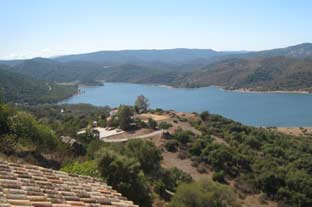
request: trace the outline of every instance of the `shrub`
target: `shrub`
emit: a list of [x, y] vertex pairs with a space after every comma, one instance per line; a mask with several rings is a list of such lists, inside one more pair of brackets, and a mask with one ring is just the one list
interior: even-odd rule
[[139, 119], [135, 119], [134, 122], [136, 123], [136, 127], [139, 128], [147, 128], [148, 126], [143, 120]]
[[154, 191], [162, 198], [166, 200], [169, 200], [171, 196], [172, 195], [170, 195], [166, 192], [167, 188], [165, 184], [161, 181], [159, 180], [155, 182], [154, 185]]
[[17, 114], [9, 118], [8, 120], [11, 133], [15, 135], [17, 139], [17, 143], [31, 150], [37, 151], [39, 152], [55, 150], [60, 142], [56, 137], [52, 130], [34, 120], [34, 119], [30, 114], [23, 112], [18, 112]]
[[218, 171], [220, 172], [214, 172], [212, 178], [213, 180], [218, 182], [221, 183], [225, 183], [226, 181], [225, 180], [225, 176], [223, 171]]
[[200, 163], [197, 167], [197, 171], [202, 174], [205, 173], [209, 172], [208, 171], [205, 165], [201, 163], [201, 165]]
[[191, 141], [191, 140], [194, 136], [194, 134], [190, 131], [185, 131], [181, 129], [178, 129], [174, 135], [174, 138], [180, 142], [182, 144], [186, 144]]
[[233, 207], [237, 207], [241, 206], [239, 202], [236, 194], [227, 186], [206, 180], [201, 180], [201, 181], [188, 184], [181, 184], [178, 188], [169, 205], [169, 207], [208, 207], [206, 206], [213, 207], [227, 207], [229, 206]]
[[182, 150], [180, 152], [179, 150], [178, 157], [178, 158], [182, 160], [187, 158], [188, 157], [188, 153], [186, 151]]
[[121, 152], [121, 154], [125, 155], [125, 156], [134, 158], [135, 159], [140, 163], [140, 167], [146, 175], [147, 174], [156, 174], [160, 168], [160, 162], [162, 159], [161, 151], [155, 146], [153, 142], [149, 141], [145, 141], [138, 139], [136, 140], [131, 140], [125, 144]]
[[176, 152], [178, 148], [179, 144], [177, 140], [172, 139], [168, 141], [167, 142], [165, 146], [166, 149], [170, 152]]
[[172, 124], [167, 122], [162, 122], [159, 124], [159, 128], [162, 129], [168, 129], [172, 127]]
[[66, 163], [61, 169], [62, 171], [74, 174], [83, 175], [94, 177], [98, 177], [100, 176], [98, 170], [97, 171], [97, 166], [95, 161], [87, 161], [83, 162], [78, 162]]
[[157, 127], [157, 123], [154, 119], [150, 118], [148, 120], [148, 124], [149, 128], [154, 129], [154, 131]]
[[17, 138], [13, 135], [7, 134], [0, 137], [0, 143], [1, 149], [0, 151], [4, 153], [5, 154], [9, 155], [14, 153], [16, 149]]
[[161, 178], [155, 185], [157, 192], [163, 199], [168, 200], [171, 198], [171, 194], [166, 191], [167, 190], [171, 192], [175, 192], [178, 185], [185, 183], [189, 183], [192, 182], [192, 177], [188, 174], [184, 172], [179, 169], [175, 168], [170, 168], [172, 169], [164, 169], [161, 174]]
[[88, 158], [93, 159], [95, 158], [95, 153], [104, 146], [105, 143], [104, 142], [100, 140], [95, 139], [93, 140], [88, 144], [87, 149], [87, 154]]
[[141, 206], [146, 207], [150, 207], [152, 202], [147, 180], [146, 180], [142, 171], [141, 171], [139, 162], [132, 158], [120, 155], [104, 148], [98, 152], [98, 166], [99, 172], [102, 177], [106, 179], [108, 185], [110, 185], [115, 189], [120, 192], [135, 203]]
[[155, 112], [160, 113], [160, 114], [164, 112], [163, 109], [157, 108], [156, 107]]
[[179, 117], [177, 117], [180, 122], [187, 122], [187, 119], [183, 117], [177, 116]]
[[192, 156], [194, 157], [191, 157], [192, 164], [190, 164], [194, 167], [197, 167], [201, 162], [201, 161], [200, 157]]

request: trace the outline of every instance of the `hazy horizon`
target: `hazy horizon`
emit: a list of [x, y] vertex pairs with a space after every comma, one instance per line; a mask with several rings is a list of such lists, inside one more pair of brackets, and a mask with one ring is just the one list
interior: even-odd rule
[[[146, 48], [148, 49], [142, 48], [136, 48], [132, 49], [124, 49], [106, 50], [102, 50], [83, 52], [76, 53], [60, 54], [49, 56], [37, 56], [21, 58], [2, 59], [0, 57], [0, 60], [6, 61], [7, 60], [21, 60], [25, 59], [44, 58], [55, 58], [69, 55], [73, 55], [88, 54], [100, 52], [108, 52], [112, 51], [116, 52], [121, 51], [130, 51], [149, 50], [171, 50], [180, 49], [199, 50], [212, 50], [218, 52], [255, 52], [269, 50], [276, 49], [280, 49], [278, 48], [270, 48], [262, 50], [216, 50], [212, 48]], [[302, 44], [312, 44], [309, 42], [303, 42], [305, 43], [299, 43], [294, 45], [290, 45], [283, 47], [279, 47], [282, 48], [289, 47]]]
[[113, 1], [54, 0], [41, 1], [37, 0], [21, 1], [11, 0], [13, 1], [1, 1], [0, 25], [3, 27], [0, 36], [0, 60], [48, 57], [103, 51], [146, 49], [164, 49], [179, 48], [212, 49], [218, 51], [256, 51], [280, 48], [312, 41], [312, 24], [309, 20], [312, 16], [310, 10], [312, 2], [307, 0], [298, 1], [284, 0], [277, 0], [273, 2], [269, 0], [255, 1], [240, 0], [236, 1], [207, 1], [203, 0], [189, 1], [180, 0], [147, 2], [142, 0], [126, 1], [117, 0]]

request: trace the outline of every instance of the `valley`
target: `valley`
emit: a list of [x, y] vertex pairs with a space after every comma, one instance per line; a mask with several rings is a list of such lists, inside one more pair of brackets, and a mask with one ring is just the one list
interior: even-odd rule
[[[311, 71], [311, 44], [302, 44], [286, 48], [257, 52], [218, 52], [211, 50], [199, 50], [181, 49], [165, 50], [109, 51], [53, 58], [39, 58], [15, 61], [2, 61], [0, 85], [3, 97], [0, 107], [0, 160], [34, 164], [67, 172], [102, 179], [135, 203], [144, 207], [179, 206], [179, 197], [189, 195], [183, 190], [188, 189], [197, 195], [196, 187], [208, 194], [214, 194], [216, 200], [220, 199], [232, 206], [274, 207], [287, 205], [304, 207], [311, 204], [310, 185], [311, 136], [312, 116], [309, 109], [312, 102], [311, 90], [312, 86]], [[211, 189], [202, 188], [209, 185]]]
[[209, 1], [205, 0], [110, 1], [96, 0], [29, 0], [25, 1], [3, 0], [0, 4], [0, 171], [0, 207], [312, 207], [312, 5], [312, 1], [228, 0]]

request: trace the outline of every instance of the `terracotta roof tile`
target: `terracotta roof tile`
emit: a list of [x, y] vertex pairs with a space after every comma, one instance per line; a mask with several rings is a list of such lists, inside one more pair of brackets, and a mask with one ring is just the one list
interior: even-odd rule
[[0, 161], [0, 207], [10, 207], [14, 206], [19, 207], [71, 207], [75, 206], [80, 207], [114, 207], [133, 207], [137, 206], [117, 192], [105, 183], [98, 179], [86, 176], [74, 175], [59, 171], [44, 168], [37, 166], [3, 162]]

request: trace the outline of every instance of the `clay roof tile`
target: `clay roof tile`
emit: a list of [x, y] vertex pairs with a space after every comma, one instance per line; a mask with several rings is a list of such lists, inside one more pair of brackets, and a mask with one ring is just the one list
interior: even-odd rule
[[9, 163], [0, 161], [0, 207], [7, 207], [11, 206], [24, 207], [71, 207], [75, 206], [80, 207], [84, 206], [91, 207], [111, 207], [115, 206], [124, 207], [136, 207], [133, 203], [114, 190], [100, 179], [78, 175], [74, 175], [59, 171], [48, 169], [33, 165], [14, 163]]

